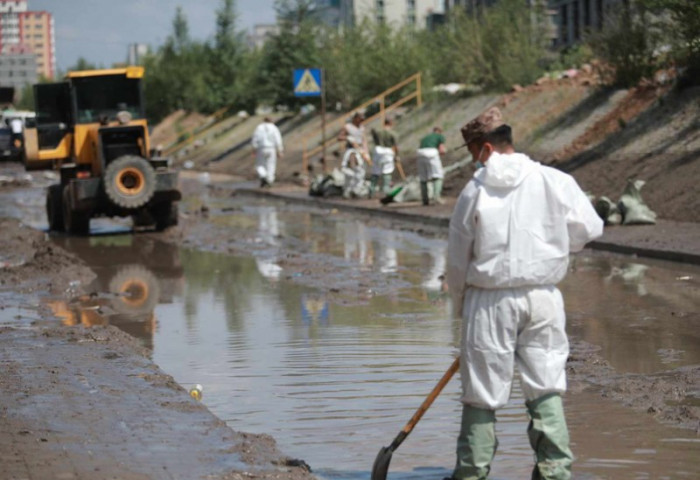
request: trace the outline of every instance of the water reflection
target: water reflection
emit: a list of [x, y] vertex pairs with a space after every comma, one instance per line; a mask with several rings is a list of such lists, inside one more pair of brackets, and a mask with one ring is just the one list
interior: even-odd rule
[[[251, 255], [238, 257], [184, 249], [169, 257], [177, 272], [151, 265], [161, 248], [142, 236], [131, 237], [138, 260], [96, 244], [98, 255], [76, 252], [98, 266], [102, 291], [108, 291], [117, 271], [103, 264], [105, 256], [129, 265], [139, 262], [158, 279], [157, 328], [135, 334], [151, 339], [154, 360], [186, 387], [201, 383], [206, 390], [205, 404], [237, 430], [272, 434], [287, 455], [306, 459], [323, 478], [366, 479], [378, 449], [391, 441], [450, 363], [457, 345], [459, 322], [451, 321], [444, 283], [446, 242], [406, 232], [392, 231], [342, 216], [245, 204], [231, 214], [211, 220], [236, 227], [234, 240], [249, 248]], [[575, 335], [603, 348], [603, 354], [619, 372], [658, 371], [698, 362], [698, 326], [669, 314], [699, 311], [698, 281], [675, 279], [698, 276], [697, 270], [654, 264], [635, 266], [617, 258], [583, 255], [573, 258], [570, 274], [561, 286], [566, 298], [571, 330]], [[683, 448], [673, 439], [694, 439], [693, 434], [670, 429], [597, 396], [580, 395], [567, 396], [569, 420], [583, 478], [691, 478], [698, 465], [691, 447]], [[450, 474], [459, 418], [459, 382], [451, 382], [392, 460], [390, 479], [438, 479]], [[529, 478], [532, 457], [526, 436], [527, 420], [519, 385], [515, 381], [511, 403], [499, 414], [498, 433], [501, 444], [493, 471], [493, 479]], [[374, 274], [398, 279], [388, 294], [368, 293], [364, 301], [350, 305], [329, 301], [329, 287], [349, 278], [355, 281]], [[330, 267], [324, 288], [316, 289], [298, 284], [281, 257], [290, 247], [302, 256], [312, 253]], [[144, 282], [113, 290], [134, 292], [124, 297], [138, 299]]]
[[172, 302], [174, 296], [181, 291], [183, 272], [179, 257], [179, 248], [162, 242], [143, 239], [137, 241], [130, 235], [109, 236], [84, 238], [56, 237], [54, 241], [86, 262], [97, 275], [96, 279], [84, 288], [89, 294], [73, 296], [74, 288], [68, 288], [66, 298], [52, 299], [47, 303], [53, 313], [67, 326], [76, 325], [91, 326], [112, 324], [140, 339], [146, 348], [153, 349], [153, 335], [157, 325], [155, 310], [157, 305]]
[[326, 296], [322, 294], [305, 293], [301, 295], [301, 312], [303, 322], [307, 325], [328, 325], [329, 317], [329, 305]]

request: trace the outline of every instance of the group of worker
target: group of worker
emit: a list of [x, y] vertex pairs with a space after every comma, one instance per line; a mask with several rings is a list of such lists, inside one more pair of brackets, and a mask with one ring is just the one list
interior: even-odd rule
[[[371, 136], [375, 147], [370, 152], [363, 124], [364, 117], [360, 112], [356, 112], [348, 123], [342, 129], [339, 139], [346, 142], [346, 148], [341, 165], [341, 171], [345, 174], [346, 182], [344, 192], [346, 197], [363, 196], [359, 186], [363, 184], [366, 173], [365, 165], [371, 165], [371, 169], [368, 196], [372, 199], [379, 190], [386, 196], [391, 192], [393, 172], [398, 169], [403, 179], [406, 179], [400, 159], [397, 137], [393, 129], [394, 123], [392, 118], [386, 118], [381, 129], [371, 129]], [[435, 127], [432, 132], [421, 139], [417, 155], [417, 166], [421, 189], [421, 200], [424, 205], [444, 203], [441, 196], [444, 173], [440, 156], [445, 153], [445, 138], [440, 127]]]
[[[380, 191], [386, 196], [391, 190], [393, 173], [397, 167], [405, 180], [405, 175], [400, 161], [397, 137], [393, 129], [394, 123], [391, 118], [386, 118], [381, 129], [371, 129], [371, 136], [375, 147], [370, 151], [364, 126], [364, 116], [357, 111], [341, 131], [338, 139], [345, 142], [345, 150], [340, 166], [345, 178], [343, 193], [346, 198], [366, 197], [372, 198]], [[446, 151], [446, 141], [440, 127], [435, 127], [432, 132], [421, 139], [417, 153], [417, 168], [420, 181], [421, 197], [423, 205], [444, 203], [441, 196], [444, 175], [441, 158]], [[270, 187], [275, 179], [276, 163], [283, 153], [283, 145], [281, 133], [269, 117], [265, 117], [262, 123], [255, 129], [251, 142], [255, 153], [256, 171], [262, 187]], [[368, 192], [365, 188], [366, 165], [371, 166], [371, 171]]]
[[[488, 477], [498, 443], [495, 429], [496, 411], [507, 404], [513, 387], [515, 365], [520, 373], [520, 383], [530, 420], [527, 434], [536, 457], [531, 478], [535, 480], [570, 480], [573, 459], [561, 396], [566, 390], [566, 363], [569, 353], [563, 297], [555, 285], [566, 276], [570, 252], [580, 251], [588, 242], [602, 235], [603, 223], [588, 198], [570, 175], [536, 162], [514, 149], [511, 127], [504, 122], [500, 110], [494, 106], [463, 126], [461, 135], [476, 167], [474, 176], [461, 191], [450, 220], [447, 249], [446, 276], [455, 318], [461, 319], [460, 364], [463, 406], [452, 480], [482, 480]], [[372, 132], [375, 145], [371, 160], [360, 114], [356, 114], [343, 130], [348, 147], [341, 167], [364, 177], [364, 162], [372, 164], [370, 195], [376, 192], [380, 181], [386, 194], [394, 167], [399, 161], [399, 152], [391, 120], [386, 120], [382, 130]], [[422, 139], [417, 153], [423, 203], [429, 203], [427, 182], [433, 182], [434, 200], [438, 202], [443, 177], [440, 155], [444, 153], [445, 138], [436, 127], [433, 132]]]

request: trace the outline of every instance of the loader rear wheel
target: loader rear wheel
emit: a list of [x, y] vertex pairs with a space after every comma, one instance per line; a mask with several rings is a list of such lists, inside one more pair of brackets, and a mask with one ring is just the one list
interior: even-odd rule
[[137, 156], [127, 155], [118, 158], [111, 162], [105, 170], [104, 179], [104, 187], [107, 197], [117, 206], [130, 209], [141, 207], [151, 200], [155, 191], [156, 176], [153, 169], [146, 159]]
[[63, 190], [61, 184], [56, 184], [48, 187], [46, 195], [46, 211], [49, 228], [49, 231], [64, 231], [63, 196]]
[[79, 235], [87, 235], [89, 232], [90, 214], [85, 212], [81, 212], [73, 210], [70, 199], [70, 193], [69, 186], [65, 186], [63, 190], [63, 215], [65, 230], [69, 233]]

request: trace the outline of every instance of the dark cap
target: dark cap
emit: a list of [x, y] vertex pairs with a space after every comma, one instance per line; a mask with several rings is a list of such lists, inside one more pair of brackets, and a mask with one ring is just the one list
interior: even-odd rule
[[477, 140], [501, 126], [504, 125], [501, 112], [497, 107], [491, 107], [477, 117], [466, 124], [461, 129], [461, 133], [465, 143], [468, 144]]

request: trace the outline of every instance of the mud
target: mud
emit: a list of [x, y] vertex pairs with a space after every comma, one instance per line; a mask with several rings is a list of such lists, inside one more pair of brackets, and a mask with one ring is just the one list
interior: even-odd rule
[[56, 326], [56, 319], [36, 301], [36, 296], [50, 294], [70, 302], [81, 301], [78, 292], [96, 276], [80, 259], [59, 247], [44, 233], [25, 226], [13, 219], [0, 219], [1, 264], [0, 269], [0, 478], [124, 479], [191, 478], [231, 479], [256, 478], [288, 478], [300, 480], [311, 477], [305, 462], [286, 457], [277, 450], [274, 439], [268, 436], [235, 432], [196, 401], [170, 376], [162, 372], [149, 358], [151, 352], [131, 336], [112, 326], [74, 327]]
[[48, 239], [46, 234], [31, 228], [14, 219], [0, 219], [0, 239], [3, 247], [0, 251], [0, 291], [5, 290], [26, 293], [45, 290], [51, 293], [60, 293], [69, 288], [72, 282], [74, 287], [88, 282], [94, 278], [94, 273], [73, 255], [55, 246]]
[[[661, 422], [693, 430], [696, 434], [700, 434], [700, 406], [697, 401], [700, 390], [700, 366], [689, 366], [650, 375], [636, 374], [619, 374], [599, 353], [599, 348], [575, 338], [571, 338], [571, 351], [567, 365], [567, 372], [570, 392], [592, 391], [597, 393], [602, 397], [611, 398], [638, 411], [649, 415]], [[696, 324], [700, 323], [700, 315], [695, 314], [688, 320]]]

